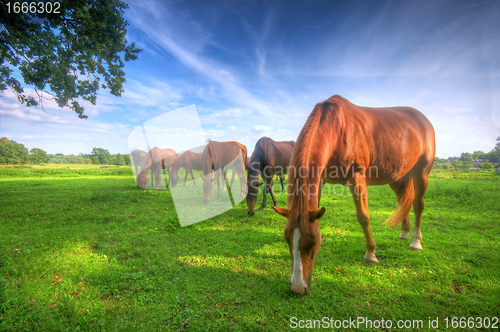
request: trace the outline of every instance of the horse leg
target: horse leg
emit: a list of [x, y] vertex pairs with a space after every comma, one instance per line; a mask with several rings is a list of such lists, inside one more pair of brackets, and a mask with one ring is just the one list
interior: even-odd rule
[[279, 178], [280, 180], [281, 185], [281, 189], [280, 193], [283, 193], [284, 189], [284, 183], [283, 185], [284, 177], [282, 174]]
[[190, 169], [190, 173], [193, 181], [194, 182], [194, 186], [196, 186], [195, 178], [194, 178], [193, 174], [192, 169]]
[[187, 169], [185, 167], [185, 178], [184, 182], [183, 187], [185, 187], [189, 173]]
[[366, 243], [366, 253], [364, 256], [363, 263], [368, 265], [374, 263], [379, 263], [377, 259], [375, 254], [375, 250], [376, 244], [371, 234], [369, 226], [370, 222], [367, 201], [367, 191], [366, 182], [364, 178], [359, 176], [354, 179], [356, 184], [349, 186], [355, 203], [356, 209], [356, 213], [357, 219], [363, 229], [364, 234]]
[[271, 185], [269, 187], [269, 193], [270, 193], [273, 200], [274, 206], [277, 206], [277, 202], [273, 189], [273, 183], [271, 183]]
[[156, 189], [159, 189], [160, 183], [160, 173], [161, 169], [159, 170], [158, 170], [154, 172], [154, 176], [156, 181]]
[[421, 250], [423, 249], [421, 245], [422, 236], [420, 228], [421, 219], [424, 207], [424, 200], [423, 198], [427, 188], [428, 184], [428, 174], [422, 171], [416, 174], [412, 174], [413, 182], [414, 182], [415, 194], [413, 205], [415, 216], [415, 224], [412, 241], [410, 248], [414, 250]]
[[226, 191], [226, 172], [225, 168], [222, 168], [222, 171], [220, 176], [221, 176], [222, 187], [222, 191]]
[[[404, 193], [405, 185], [404, 187], [405, 183], [406, 182], [411, 180], [409, 176], [409, 175], [404, 176], [404, 177], [397, 181], [393, 182], [389, 184], [390, 187], [395, 193], [399, 202], [401, 198]], [[410, 231], [409, 214], [407, 214], [402, 222], [402, 230], [399, 237], [401, 239], [408, 239]]]
[[218, 190], [218, 194], [220, 190], [220, 174], [221, 170], [217, 170], [215, 174], [215, 179], [217, 186]]
[[232, 188], [236, 173], [235, 170], [232, 170], [232, 177], [230, 185], [230, 188]]
[[[167, 174], [168, 179], [168, 183], [167, 181], [165, 181], [167, 185], [167, 188], [169, 188], [171, 179], [170, 173], [171, 169], [171, 167], [166, 167], [165, 170]], [[160, 169], [162, 173], [164, 172], [162, 171], [164, 170]]]
[[245, 177], [245, 172], [244, 168], [242, 172], [241, 169], [238, 175], [238, 176], [240, 180], [241, 190], [241, 196], [245, 198], [248, 192], [247, 185]]
[[267, 195], [268, 188], [267, 179], [264, 179], [264, 185], [263, 183], [264, 188], [263, 193], [263, 200], [262, 204], [257, 211], [264, 211], [262, 210], [266, 207]]

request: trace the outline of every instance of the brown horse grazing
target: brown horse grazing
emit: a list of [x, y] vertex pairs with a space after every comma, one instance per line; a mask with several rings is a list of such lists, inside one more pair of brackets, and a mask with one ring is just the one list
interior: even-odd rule
[[147, 155], [147, 152], [140, 150], [135, 150], [131, 152], [130, 151], [130, 155], [134, 164], [135, 168], [135, 173], [136, 175], [139, 174], [138, 169], [139, 167], [142, 163], [144, 159]]
[[[135, 150], [131, 152], [130, 155], [134, 164], [135, 170], [135, 176], [138, 176], [139, 172], [139, 167], [147, 156], [148, 155], [147, 152], [140, 150]], [[151, 173], [151, 180], [153, 183], [153, 173]]]
[[433, 164], [435, 152], [435, 133], [432, 125], [424, 115], [415, 109], [407, 107], [373, 108], [356, 106], [340, 96], [335, 95], [322, 103], [318, 103], [310, 115], [299, 136], [293, 152], [288, 175], [289, 181], [288, 209], [274, 208], [279, 214], [288, 218], [288, 222], [284, 232], [284, 237], [288, 243], [293, 263], [293, 272], [290, 282], [291, 288], [294, 292], [304, 294], [310, 286], [314, 260], [320, 246], [321, 238], [318, 220], [326, 213], [324, 208], [317, 210], [319, 205], [322, 182], [345, 185], [350, 189], [356, 208], [356, 216], [363, 229], [366, 245], [365, 263], [378, 263], [375, 253], [375, 243], [370, 232], [367, 199], [367, 186], [388, 184], [396, 194], [399, 202], [398, 207], [385, 223], [393, 227], [403, 221], [401, 238], [407, 238], [410, 230], [408, 214], [413, 204], [415, 215], [415, 226], [411, 248], [415, 250], [422, 250], [420, 225], [424, 204], [423, 198], [428, 182], [428, 176]]
[[250, 159], [250, 167], [248, 171], [247, 183], [249, 187], [246, 199], [248, 211], [248, 215], [254, 215], [254, 210], [259, 190], [258, 186], [262, 185], [263, 183], [259, 183], [259, 174], [264, 180], [263, 202], [258, 211], [262, 211], [266, 207], [267, 193], [270, 193], [275, 206], [277, 203], [272, 187], [274, 174], [281, 176], [287, 173], [295, 141], [277, 142], [267, 137], [262, 137], [257, 143]]
[[[224, 142], [209, 141], [203, 152], [202, 158], [203, 170], [203, 182], [204, 202], [208, 204], [212, 186], [212, 170], [216, 170], [215, 179], [219, 188], [221, 177], [222, 179], [222, 185], [225, 186], [224, 182], [225, 174], [223, 176], [223, 168], [232, 168], [234, 172], [236, 172], [241, 182], [242, 196], [245, 196], [246, 192], [246, 183], [244, 178], [245, 172], [245, 165], [247, 162], [247, 150], [245, 146], [240, 143], [234, 141]], [[240, 154], [241, 156], [241, 160], [235, 160]]]
[[203, 170], [202, 163], [202, 153], [195, 153], [191, 151], [187, 151], [180, 155], [176, 160], [172, 167], [171, 182], [172, 187], [176, 186], [179, 179], [178, 172], [180, 168], [184, 168], [186, 173], [185, 176], [185, 180], [183, 186], [185, 186], [187, 181], [188, 175], [190, 174], [196, 187], [196, 183], [193, 175], [192, 170]]
[[[169, 179], [170, 177], [170, 171], [171, 167], [174, 163], [177, 157], [177, 154], [174, 150], [166, 148], [167, 149], [160, 149], [157, 147], [155, 147], [149, 151], [146, 157], [141, 165], [141, 171], [137, 178], [137, 184], [138, 188], [143, 190], [146, 186], [148, 181], [147, 174], [150, 168], [156, 179], [156, 189], [159, 189], [162, 169], [166, 169]], [[152, 180], [152, 186], [154, 185]], [[168, 181], [167, 186], [168, 188]]]

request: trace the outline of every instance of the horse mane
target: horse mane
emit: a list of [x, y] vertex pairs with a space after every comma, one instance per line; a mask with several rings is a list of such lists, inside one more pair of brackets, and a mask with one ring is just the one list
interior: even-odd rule
[[[299, 228], [302, 234], [309, 235], [309, 229], [308, 225], [309, 219], [309, 199], [310, 195], [309, 190], [309, 178], [306, 176], [301, 176], [301, 168], [309, 169], [314, 147], [324, 145], [322, 132], [319, 128], [325, 116], [329, 115], [330, 106], [333, 106], [334, 112], [342, 114], [346, 108], [346, 102], [350, 104], [347, 100], [340, 96], [334, 95], [322, 103], [318, 103], [313, 109], [300, 133], [292, 153], [290, 165], [290, 169], [288, 173], [289, 178], [288, 183], [292, 185], [289, 187], [288, 198], [288, 218], [291, 223], [292, 228]], [[317, 205], [312, 208], [317, 209]], [[300, 193], [296, 194], [299, 189]]]
[[[214, 164], [212, 148], [212, 144], [217, 142], [207, 139], [208, 143], [206, 148], [204, 150], [202, 156], [202, 160], [203, 166], [202, 164], [203, 170], [203, 174], [205, 175], [211, 173], [213, 169], [216, 169]], [[208, 156], [206, 155], [208, 152]]]

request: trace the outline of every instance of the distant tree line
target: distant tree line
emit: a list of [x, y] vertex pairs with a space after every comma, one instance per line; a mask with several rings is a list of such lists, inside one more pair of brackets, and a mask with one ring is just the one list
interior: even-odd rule
[[485, 170], [489, 170], [493, 169], [495, 164], [500, 163], [500, 135], [496, 141], [496, 145], [490, 152], [486, 153], [483, 151], [479, 150], [472, 153], [467, 152], [463, 152], [459, 157], [451, 157], [447, 159], [441, 158], [436, 157], [434, 163], [434, 169], [466, 169], [477, 168]]
[[[94, 147], [91, 153], [87, 154], [81, 153], [77, 155], [65, 155], [61, 153], [51, 154], [47, 154], [44, 150], [37, 148], [28, 150], [24, 145], [3, 137], [0, 140], [0, 164], [12, 164], [31, 163], [36, 164], [45, 163], [68, 164], [95, 164], [118, 165], [131, 165], [130, 155], [112, 154], [106, 149]], [[472, 153], [466, 152], [462, 153], [459, 157], [451, 157], [447, 159], [436, 157], [434, 163], [434, 169], [468, 169], [476, 167], [481, 169], [488, 170], [493, 169], [495, 164], [500, 162], [500, 136], [497, 138], [495, 147], [488, 153], [479, 150]], [[449, 159], [450, 163], [444, 163]], [[482, 161], [475, 164], [474, 164], [478, 160]]]
[[99, 148], [94, 148], [90, 154], [85, 154], [81, 153], [75, 156], [74, 154], [66, 155], [61, 153], [51, 154], [47, 154], [43, 149], [35, 148], [29, 150], [22, 144], [4, 137], [0, 139], [0, 164], [16, 164], [29, 163], [38, 164], [45, 163], [68, 164], [95, 164], [118, 165], [131, 165], [129, 154], [123, 155], [119, 154], [110, 154], [107, 149]]

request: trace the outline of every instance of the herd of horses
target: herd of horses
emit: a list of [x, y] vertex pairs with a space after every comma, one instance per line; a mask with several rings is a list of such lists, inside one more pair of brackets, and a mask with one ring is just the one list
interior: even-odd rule
[[[432, 125], [422, 113], [410, 107], [396, 107], [374, 108], [357, 106], [340, 96], [335, 95], [315, 106], [298, 136], [297, 141], [278, 142], [266, 137], [259, 139], [249, 159], [246, 147], [238, 142], [223, 142], [209, 141], [202, 153], [186, 152], [179, 156], [174, 150], [154, 148], [147, 152], [135, 150], [131, 153], [136, 169], [138, 187], [144, 189], [148, 181], [147, 174], [151, 168], [151, 183], [154, 175], [157, 189], [162, 169], [168, 172], [168, 185], [176, 186], [179, 180], [178, 173], [181, 168], [185, 169], [184, 187], [189, 174], [196, 185], [192, 170], [203, 170], [203, 201], [209, 203], [213, 182], [225, 188], [226, 170], [231, 168], [241, 181], [241, 195], [246, 196], [248, 215], [254, 215], [259, 186], [263, 185], [263, 203], [257, 211], [265, 209], [268, 192], [274, 201], [273, 209], [288, 220], [284, 233], [292, 260], [292, 276], [289, 282], [292, 291], [303, 295], [310, 287], [314, 262], [321, 243], [319, 220], [325, 213], [325, 207], [320, 208], [321, 191], [325, 184], [342, 184], [350, 189], [356, 209], [356, 217], [363, 230], [366, 243], [366, 252], [363, 259], [364, 264], [378, 263], [375, 253], [376, 244], [371, 234], [367, 197], [367, 186], [388, 184], [395, 193], [398, 201], [398, 207], [385, 223], [393, 227], [402, 222], [401, 240], [410, 237], [409, 211], [413, 205], [415, 216], [415, 222], [410, 249], [422, 251], [420, 226], [424, 203], [424, 197], [435, 154], [435, 133]], [[273, 188], [273, 179], [276, 175], [281, 181], [282, 192], [284, 175], [288, 175], [287, 190], [287, 208], [278, 208]]]

